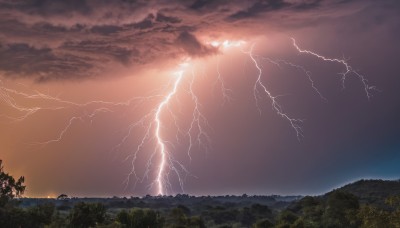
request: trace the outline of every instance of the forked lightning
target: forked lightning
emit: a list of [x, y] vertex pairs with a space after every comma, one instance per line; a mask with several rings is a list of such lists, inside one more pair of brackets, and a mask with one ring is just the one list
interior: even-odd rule
[[[159, 195], [171, 194], [175, 191], [170, 180], [173, 173], [179, 182], [181, 191], [183, 191], [184, 178], [189, 172], [182, 163], [174, 157], [174, 144], [167, 140], [164, 121], [169, 117], [174, 123], [178, 133], [176, 137], [178, 144], [181, 138], [188, 140], [183, 144], [187, 146], [187, 156], [192, 159], [191, 152], [196, 144], [207, 149], [211, 139], [206, 130], [209, 126], [206, 117], [202, 112], [199, 99], [194, 90], [195, 73], [189, 60], [178, 66], [178, 70], [172, 75], [171, 89], [164, 94], [158, 94], [145, 97], [136, 97], [123, 102], [93, 101], [85, 103], [77, 103], [39, 92], [27, 93], [8, 88], [0, 80], [0, 101], [21, 114], [14, 116], [2, 115], [13, 122], [21, 122], [39, 112], [69, 109], [81, 110], [80, 115], [71, 116], [64, 128], [60, 130], [59, 134], [52, 139], [36, 143], [42, 146], [62, 141], [65, 135], [74, 123], [82, 121], [92, 121], [100, 113], [113, 113], [117, 107], [123, 107], [129, 109], [133, 109], [148, 101], [159, 101], [158, 105], [140, 119], [131, 123], [126, 130], [126, 133], [119, 143], [110, 150], [114, 151], [120, 150], [122, 145], [128, 142], [135, 128], [144, 127], [143, 135], [135, 150], [126, 157], [125, 161], [131, 161], [132, 167], [126, 180], [127, 187], [133, 176], [135, 179], [134, 183], [143, 182], [147, 178], [154, 179], [149, 186]], [[280, 67], [285, 66], [296, 68], [305, 74], [313, 90], [324, 100], [327, 100], [318, 89], [311, 77], [311, 73], [303, 66], [281, 59], [272, 59], [255, 54], [255, 44], [248, 45], [243, 41], [227, 41], [212, 41], [207, 44], [218, 49], [222, 55], [227, 48], [239, 48], [248, 58], [257, 72], [254, 79], [253, 92], [256, 108], [261, 112], [260, 96], [270, 99], [272, 109], [284, 120], [288, 122], [290, 127], [294, 130], [298, 138], [302, 137], [301, 120], [292, 117], [284, 111], [278, 101], [279, 96], [271, 93], [263, 77], [263, 68], [260, 60], [266, 60]], [[350, 74], [357, 76], [363, 85], [367, 98], [372, 98], [371, 90], [375, 90], [375, 86], [369, 86], [366, 78], [355, 70], [345, 59], [330, 58], [299, 47], [295, 39], [291, 38], [293, 46], [298, 53], [310, 55], [322, 60], [343, 65], [345, 71], [340, 73], [343, 87], [346, 79]], [[179, 91], [187, 91], [193, 103], [193, 107], [190, 124], [184, 129], [180, 124], [171, 107], [171, 101], [178, 99]], [[227, 88], [220, 70], [220, 59], [218, 55], [215, 82], [220, 84], [223, 101], [232, 101], [230, 97], [233, 91]], [[150, 153], [143, 176], [138, 176], [136, 169], [138, 156], [141, 152]], [[37, 100], [50, 103], [47, 105], [27, 106], [20, 104], [17, 100]], [[143, 150], [150, 145], [154, 148], [151, 152]], [[186, 81], [186, 77], [192, 77]]]

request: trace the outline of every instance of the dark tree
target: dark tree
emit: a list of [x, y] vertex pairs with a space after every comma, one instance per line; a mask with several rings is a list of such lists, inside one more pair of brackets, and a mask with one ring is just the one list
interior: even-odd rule
[[324, 213], [322, 217], [323, 226], [328, 228], [341, 227], [358, 227], [358, 222], [356, 216], [358, 212], [359, 207], [359, 202], [356, 196], [350, 193], [339, 191], [334, 191], [328, 195], [326, 206]]
[[58, 200], [64, 200], [68, 199], [68, 195], [64, 194], [62, 194], [58, 196], [57, 199]]
[[103, 204], [99, 203], [87, 203], [81, 202], [76, 204], [70, 213], [69, 218], [70, 216], [70, 224], [74, 227], [90, 227], [95, 226], [104, 222], [105, 219], [106, 209]]
[[16, 181], [12, 176], [7, 173], [5, 173], [2, 164], [2, 160], [0, 160], [0, 207], [2, 207], [11, 199], [16, 198], [14, 197], [19, 197], [24, 193], [25, 189], [26, 186], [23, 185], [24, 181], [24, 177], [22, 176]]

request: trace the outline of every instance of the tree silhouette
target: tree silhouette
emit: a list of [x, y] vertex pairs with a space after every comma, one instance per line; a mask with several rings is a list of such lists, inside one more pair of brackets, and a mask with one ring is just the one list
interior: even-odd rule
[[68, 195], [64, 194], [62, 194], [58, 196], [57, 199], [58, 200], [64, 200], [68, 199]]
[[23, 185], [24, 181], [24, 177], [22, 176], [16, 181], [12, 176], [7, 173], [4, 172], [4, 169], [2, 165], [2, 160], [0, 160], [0, 206], [4, 206], [9, 200], [15, 198], [15, 197], [19, 197], [24, 193], [26, 186]]

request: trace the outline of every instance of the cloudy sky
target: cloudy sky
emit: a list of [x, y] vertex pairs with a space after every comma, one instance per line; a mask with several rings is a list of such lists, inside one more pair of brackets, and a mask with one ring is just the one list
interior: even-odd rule
[[[177, 84], [176, 91], [160, 111], [160, 133], [167, 152], [165, 168], [161, 176], [164, 194], [186, 193], [196, 195], [255, 194], [318, 194], [360, 178], [400, 179], [400, 143], [399, 139], [400, 121], [399, 71], [398, 56], [400, 52], [400, 4], [395, 0], [256, 0], [246, 1], [176, 0], [170, 1], [110, 0], [0, 0], [0, 156], [8, 173], [26, 176], [27, 196], [55, 196], [62, 193], [78, 196], [142, 195], [159, 193], [157, 178], [162, 158], [156, 135], [156, 115], [158, 109]], [[352, 68], [343, 82], [341, 73], [346, 72], [345, 65], [339, 61], [325, 61], [312, 54], [300, 53], [293, 44], [291, 37], [301, 49], [346, 62]], [[297, 135], [288, 118], [298, 121], [301, 135]], [[269, 95], [273, 96], [286, 117], [278, 114]]]

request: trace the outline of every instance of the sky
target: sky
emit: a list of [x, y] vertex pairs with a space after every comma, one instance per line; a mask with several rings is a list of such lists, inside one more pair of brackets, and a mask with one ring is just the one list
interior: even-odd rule
[[[400, 44], [400, 3], [395, 0], [232, 0], [167, 0], [113, 0], [0, 0], [0, 154], [5, 170], [14, 176], [25, 176], [27, 188], [25, 195], [31, 197], [53, 197], [63, 193], [73, 196], [134, 196], [187, 193], [192, 195], [269, 194], [295, 195], [320, 194], [361, 178], [400, 179], [400, 123], [399, 64]], [[346, 65], [351, 67], [344, 79]]]

